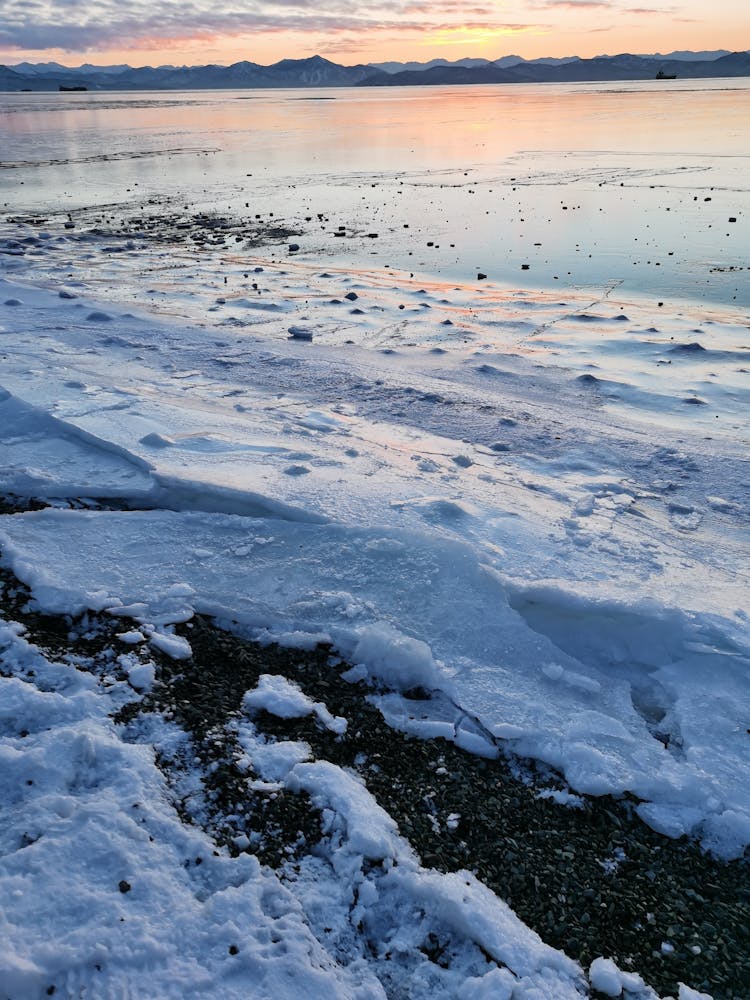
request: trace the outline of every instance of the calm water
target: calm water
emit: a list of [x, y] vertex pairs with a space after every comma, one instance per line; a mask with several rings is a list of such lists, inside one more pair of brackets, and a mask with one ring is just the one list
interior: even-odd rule
[[[257, 215], [299, 228], [300, 257], [400, 268], [468, 281], [480, 270], [496, 281], [527, 287], [620, 285], [630, 293], [750, 306], [750, 80], [719, 80], [493, 87], [123, 94], [0, 94], [0, 224], [5, 230], [10, 216], [32, 213], [52, 219], [106, 205], [111, 217], [131, 219], [141, 211], [210, 210], [251, 220]], [[347, 237], [333, 236], [344, 225]]]

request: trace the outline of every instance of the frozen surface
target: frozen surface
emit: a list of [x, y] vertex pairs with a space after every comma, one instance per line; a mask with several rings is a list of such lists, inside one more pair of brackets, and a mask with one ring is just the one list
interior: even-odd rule
[[[748, 762], [747, 469], [741, 409], [750, 397], [737, 364], [746, 334], [738, 314], [702, 320], [717, 350], [688, 352], [691, 377], [702, 363], [716, 370], [703, 407], [686, 405], [679, 366], [662, 367], [649, 380], [613, 350], [612, 329], [635, 342], [651, 326], [641, 307], [484, 293], [459, 331], [442, 320], [464, 315], [469, 289], [416, 288], [410, 278], [384, 287], [382, 274], [326, 277], [298, 268], [293, 275], [266, 269], [267, 296], [293, 312], [253, 329], [195, 327], [98, 308], [109, 320], [89, 322], [93, 305], [7, 282], [0, 295], [21, 304], [5, 307], [2, 488], [28, 497], [103, 497], [131, 510], [47, 510], [6, 519], [2, 527], [4, 557], [49, 611], [137, 605], [132, 616], [149, 642], [179, 659], [191, 650], [170, 628], [197, 610], [233, 617], [264, 635], [328, 636], [359, 670], [394, 690], [441, 689], [476, 724], [458, 740], [491, 754], [493, 736], [561, 769], [576, 792], [632, 792], [642, 798], [643, 819], [670, 836], [691, 832], [720, 854], [736, 857], [750, 838], [750, 800], [743, 777]], [[359, 343], [346, 343], [353, 328], [323, 296], [330, 285], [353, 288], [370, 311], [356, 318]], [[687, 340], [681, 315], [659, 314], [661, 333], [647, 336], [666, 353]], [[313, 344], [285, 339], [289, 314], [329, 331]], [[600, 374], [592, 384], [581, 379], [583, 347]], [[455, 720], [436, 720], [429, 731], [459, 734]], [[399, 726], [427, 733], [431, 721], [400, 718]], [[614, 365], [618, 366], [618, 393], [603, 392]]]
[[[741, 311], [672, 309], [620, 299], [609, 286], [596, 295], [507, 292], [487, 283], [457, 286], [389, 270], [323, 270], [300, 261], [238, 260], [208, 254], [170, 262], [167, 250], [145, 244], [129, 258], [62, 261], [61, 243], [0, 281], [0, 492], [46, 500], [52, 507], [0, 519], [1, 557], [48, 611], [107, 610], [128, 645], [161, 650], [179, 662], [191, 649], [174, 627], [199, 612], [235, 619], [249, 634], [303, 648], [329, 640], [351, 665], [351, 678], [370, 678], [382, 687], [374, 697], [387, 723], [420, 736], [441, 735], [485, 757], [507, 745], [561, 769], [574, 793], [634, 793], [643, 820], [671, 837], [687, 833], [724, 858], [738, 858], [750, 841], [748, 557], [748, 323]], [[52, 982], [74, 991], [152, 996], [270, 996], [382, 997], [453, 997], [574, 998], [586, 988], [583, 970], [545, 945], [470, 874], [441, 875], [421, 868], [391, 821], [355, 777], [312, 758], [304, 743], [268, 743], [253, 728], [257, 711], [312, 715], [332, 729], [343, 724], [289, 683], [268, 674], [246, 698], [240, 741], [264, 782], [307, 792], [326, 816], [329, 853], [305, 859], [291, 887], [250, 859], [213, 858], [208, 839], [181, 824], [167, 801], [150, 747], [125, 744], [109, 719], [119, 697], [70, 664], [48, 662], [9, 622], [3, 626], [1, 740], [3, 979], [14, 997], [41, 996]], [[424, 938], [435, 929], [453, 941], [455, 961], [446, 971], [418, 959]], [[653, 997], [604, 957], [589, 973], [605, 994], [627, 984]], [[130, 693], [150, 690], [154, 668], [133, 662], [126, 671]], [[147, 272], [162, 291], [158, 303], [133, 310]], [[434, 692], [419, 718], [406, 694], [416, 688]], [[383, 947], [365, 954], [353, 925]]]

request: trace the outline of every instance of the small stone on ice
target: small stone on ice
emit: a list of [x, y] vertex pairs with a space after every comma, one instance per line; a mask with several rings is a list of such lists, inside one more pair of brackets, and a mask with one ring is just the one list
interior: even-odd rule
[[291, 339], [307, 341], [312, 341], [313, 337], [313, 331], [307, 328], [296, 326], [292, 326], [288, 328], [288, 333]]

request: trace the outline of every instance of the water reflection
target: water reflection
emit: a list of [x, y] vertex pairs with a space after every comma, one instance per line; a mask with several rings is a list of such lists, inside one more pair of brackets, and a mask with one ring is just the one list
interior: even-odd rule
[[[632, 290], [750, 304], [746, 268], [750, 246], [745, 220], [750, 210], [748, 136], [750, 88], [745, 81], [637, 83], [315, 91], [239, 91], [208, 93], [3, 95], [0, 105], [0, 195], [13, 211], [44, 212], [113, 203], [134, 212], [149, 198], [163, 197], [201, 208], [243, 215], [251, 209], [291, 221], [305, 230], [301, 252], [359, 264], [387, 263], [465, 280], [478, 268], [496, 280], [520, 284], [624, 282]], [[346, 226], [348, 239], [333, 239], [334, 223]]]

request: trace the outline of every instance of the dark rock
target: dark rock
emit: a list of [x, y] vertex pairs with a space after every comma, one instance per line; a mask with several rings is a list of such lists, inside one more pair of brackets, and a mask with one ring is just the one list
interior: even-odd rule
[[291, 339], [306, 341], [312, 341], [313, 337], [313, 331], [308, 328], [296, 326], [292, 326], [288, 328], [288, 333]]

